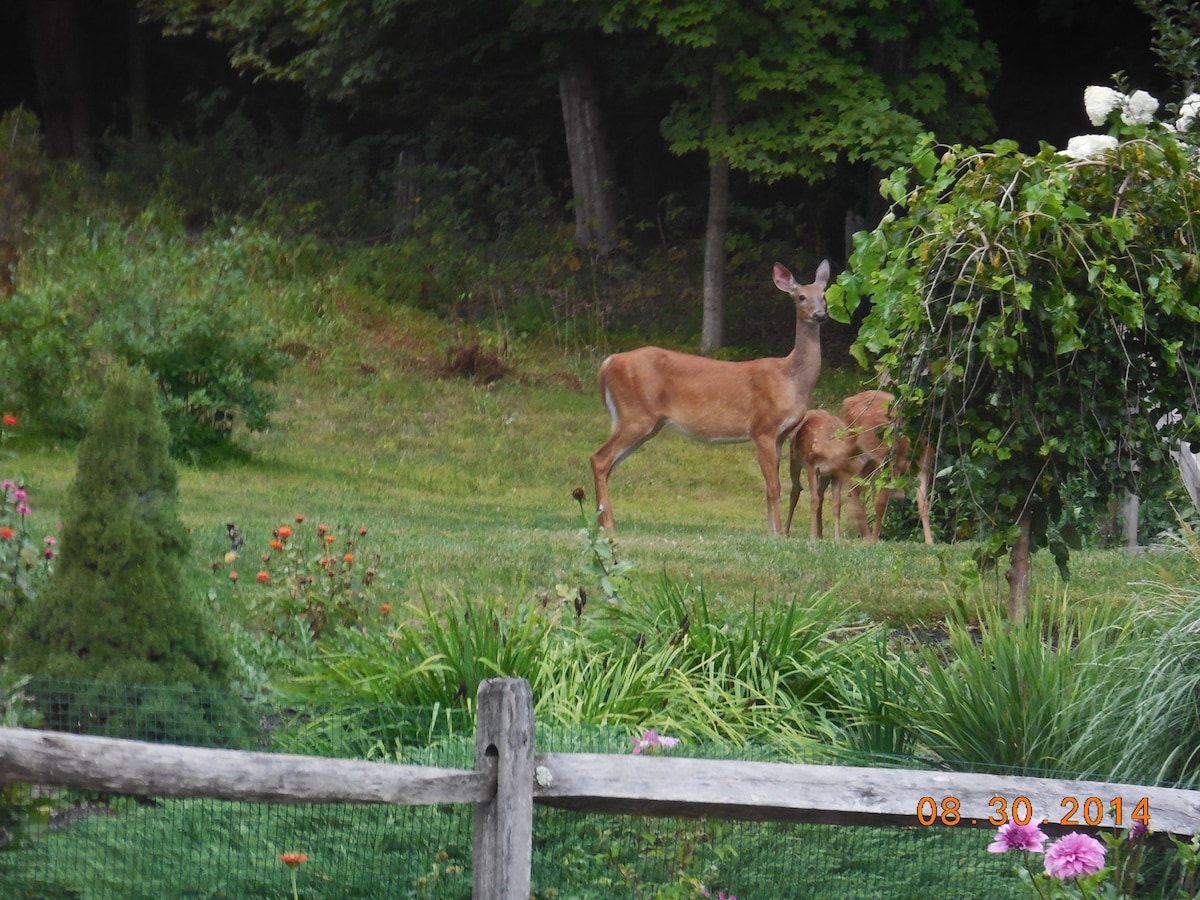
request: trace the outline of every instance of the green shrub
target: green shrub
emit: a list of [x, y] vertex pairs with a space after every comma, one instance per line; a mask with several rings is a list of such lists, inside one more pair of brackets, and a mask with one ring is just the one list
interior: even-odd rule
[[161, 204], [147, 209], [133, 226], [79, 216], [63, 216], [51, 222], [30, 251], [16, 295], [0, 308], [0, 333], [9, 349], [0, 360], [0, 374], [10, 388], [10, 401], [30, 425], [55, 437], [78, 438], [108, 366], [114, 358], [148, 369], [158, 385], [176, 456], [198, 456], [230, 442], [235, 423], [254, 430], [265, 428], [275, 398], [268, 387], [281, 373], [285, 358], [275, 348], [280, 338], [254, 282], [269, 283], [275, 245], [264, 236], [233, 231], [226, 237], [196, 244], [189, 241], [175, 210]]
[[[118, 368], [110, 377], [79, 451], [78, 470], [70, 491], [59, 564], [44, 590], [27, 606], [15, 624], [9, 662], [14, 672], [62, 679], [141, 685], [185, 685], [213, 689], [227, 689], [231, 665], [220, 639], [194, 598], [187, 595], [183, 577], [189, 539], [176, 511], [176, 473], [167, 451], [168, 433], [155, 404], [154, 388], [148, 376]], [[68, 703], [53, 709], [39, 706], [51, 728], [73, 728], [83, 721], [110, 732], [125, 729], [98, 721], [89, 708]]]

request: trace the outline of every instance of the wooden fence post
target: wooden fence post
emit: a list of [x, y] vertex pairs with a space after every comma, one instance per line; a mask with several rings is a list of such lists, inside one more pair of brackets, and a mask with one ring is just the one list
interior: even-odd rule
[[528, 900], [531, 888], [534, 762], [534, 729], [532, 691], [527, 681], [520, 679], [489, 679], [480, 684], [477, 703], [476, 770], [496, 772], [496, 796], [489, 801], [475, 804], [474, 812], [473, 861], [473, 897], [477, 900]]

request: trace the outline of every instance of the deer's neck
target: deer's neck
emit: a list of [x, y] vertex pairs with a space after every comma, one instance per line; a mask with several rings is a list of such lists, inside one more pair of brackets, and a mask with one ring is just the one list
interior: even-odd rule
[[820, 326], [812, 322], [798, 320], [795, 345], [788, 358], [790, 374], [806, 398], [817, 382], [820, 373], [821, 365]]

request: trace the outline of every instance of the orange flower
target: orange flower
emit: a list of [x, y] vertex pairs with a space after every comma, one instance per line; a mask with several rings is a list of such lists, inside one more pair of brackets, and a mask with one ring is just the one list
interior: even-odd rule
[[10, 540], [14, 537], [14, 533], [12, 529], [8, 527], [0, 527], [0, 539], [6, 540]]
[[332, 543], [335, 541], [335, 537], [327, 533], [324, 537], [325, 543]]
[[318, 535], [325, 535], [329, 529], [327, 525], [323, 524], [318, 526], [317, 531]]
[[272, 550], [279, 551], [283, 549], [283, 543], [279, 540], [273, 539], [268, 543]]
[[291, 868], [295, 868], [309, 860], [306, 854], [291, 852], [278, 854], [278, 859]]
[[257, 573], [256, 579], [258, 583], [263, 584], [269, 582], [270, 578], [270, 574], [265, 571], [261, 571]]
[[4, 415], [2, 421], [4, 426], [9, 427], [13, 427], [17, 425], [18, 421], [16, 417], [11, 415]]
[[229, 580], [236, 583], [238, 579], [238, 574], [235, 570], [229, 573]]
[[346, 553], [343, 558], [343, 561], [348, 564], [354, 562], [354, 555], [351, 553]]
[[358, 533], [360, 536], [364, 536], [368, 533], [368, 529], [364, 526], [365, 527], [360, 527]]
[[280, 540], [285, 541], [294, 533], [289, 526], [283, 526], [278, 529], [278, 536]]
[[392, 608], [390, 603], [384, 603], [380, 605], [380, 614], [386, 615], [391, 612]]
[[295, 522], [298, 524], [302, 524], [305, 520], [305, 516], [302, 514], [298, 514], [295, 518]]

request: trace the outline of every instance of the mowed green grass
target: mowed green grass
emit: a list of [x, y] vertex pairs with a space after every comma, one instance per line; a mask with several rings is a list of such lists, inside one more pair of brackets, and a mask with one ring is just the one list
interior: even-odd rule
[[[593, 384], [601, 354], [528, 346], [507, 354], [513, 371], [490, 386], [436, 373], [440, 353], [436, 328], [408, 312], [392, 311], [390, 317], [341, 335], [335, 352], [294, 363], [278, 386], [279, 405], [269, 432], [240, 436], [248, 458], [205, 468], [180, 465], [180, 513], [193, 535], [192, 576], [225, 596], [229, 567], [218, 563], [227, 547], [224, 523], [235, 522], [248, 538], [238, 566], [252, 573], [273, 529], [301, 515], [346, 533], [366, 527], [358, 549], [378, 561], [377, 597], [396, 606], [422, 597], [555, 597], [557, 584], [591, 587], [581, 570], [580, 512], [571, 490], [584, 486], [590, 511], [593, 489], [588, 457], [607, 436], [610, 420]], [[620, 465], [611, 481], [619, 555], [649, 579], [663, 572], [740, 608], [831, 589], [852, 614], [912, 626], [937, 621], [956, 604], [1003, 603], [1007, 589], [1001, 572], [975, 577], [969, 544], [927, 546], [915, 541], [808, 540], [807, 493], [801, 496], [793, 538], [769, 537], [761, 477], [751, 444], [705, 445], [665, 431]], [[1073, 557], [1073, 579], [1064, 587], [1047, 555], [1035, 559], [1033, 593], [1097, 602], [1134, 596], [1153, 581], [1175, 582], [1188, 577], [1189, 563], [1183, 554], [1136, 555], [1116, 550], [1080, 552]], [[74, 467], [73, 450], [24, 446], [8, 465], [26, 477], [34, 505], [33, 528], [49, 530], [61, 516]], [[857, 386], [857, 372], [830, 370], [825, 373], [813, 401], [830, 407]], [[781, 467], [786, 504], [788, 475], [786, 457]], [[413, 334], [412, 347], [395, 338]]]

